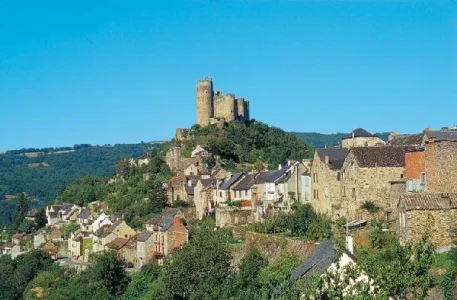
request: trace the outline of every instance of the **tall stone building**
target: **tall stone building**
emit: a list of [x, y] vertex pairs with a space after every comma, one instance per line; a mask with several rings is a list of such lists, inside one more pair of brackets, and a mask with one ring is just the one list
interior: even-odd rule
[[217, 121], [222, 120], [229, 122], [236, 120], [243, 121], [249, 120], [249, 102], [242, 98], [236, 98], [234, 94], [230, 93], [225, 95], [220, 91], [213, 91], [213, 80], [209, 77], [205, 77], [204, 79], [197, 82], [197, 124], [203, 127], [212, 124], [217, 123]]

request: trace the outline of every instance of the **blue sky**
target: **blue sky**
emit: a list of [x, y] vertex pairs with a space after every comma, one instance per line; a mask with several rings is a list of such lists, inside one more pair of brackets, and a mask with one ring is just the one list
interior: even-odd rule
[[28, 147], [65, 146], [77, 143], [124, 143], [170, 139], [176, 127], [190, 127], [196, 120], [195, 83], [206, 75], [212, 76], [216, 88], [251, 100], [251, 117], [290, 131], [347, 132], [356, 127], [363, 127], [371, 131], [417, 132], [426, 127], [452, 126], [457, 120], [457, 5], [455, 1], [270, 1], [264, 0], [196, 1], [8, 1], [0, 0], [0, 150]]

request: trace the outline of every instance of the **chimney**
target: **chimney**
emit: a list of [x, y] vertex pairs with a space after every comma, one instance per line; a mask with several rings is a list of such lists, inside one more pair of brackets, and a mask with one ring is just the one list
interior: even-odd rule
[[350, 234], [346, 235], [346, 247], [348, 252], [352, 254], [354, 254], [353, 236], [349, 235]]
[[431, 128], [427, 127], [423, 129], [423, 132], [427, 132], [431, 130], [429, 129]]
[[449, 128], [447, 127], [443, 127], [442, 126], [441, 131], [449, 131]]
[[457, 131], [457, 125], [454, 125], [454, 126], [450, 128], [450, 131]]
[[325, 164], [329, 164], [329, 156], [325, 156]]
[[388, 141], [390, 142], [395, 136], [398, 136], [398, 133], [396, 132], [391, 132], [388, 137]]
[[282, 166], [283, 165], [279, 164], [278, 169], [279, 170], [281, 170]]
[[355, 134], [353, 130], [352, 134], [352, 138], [355, 138]]
[[442, 193], [441, 196], [441, 205], [442, 209], [447, 210], [449, 210], [451, 207], [451, 201], [450, 197], [448, 193]]

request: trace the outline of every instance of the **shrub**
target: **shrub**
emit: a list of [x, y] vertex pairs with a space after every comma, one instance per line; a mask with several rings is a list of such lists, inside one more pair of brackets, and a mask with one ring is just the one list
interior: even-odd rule
[[377, 212], [379, 209], [379, 207], [373, 202], [369, 200], [363, 203], [362, 208], [366, 209], [368, 212], [373, 213]]

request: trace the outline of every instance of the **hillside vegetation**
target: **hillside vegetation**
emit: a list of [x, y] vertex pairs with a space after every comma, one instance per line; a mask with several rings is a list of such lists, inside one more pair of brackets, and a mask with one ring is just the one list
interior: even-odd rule
[[[349, 135], [349, 133], [343, 133], [325, 134], [313, 132], [290, 132], [293, 134], [305, 140], [308, 144], [310, 146], [315, 149], [327, 147], [337, 146], [341, 145], [341, 139], [345, 136]], [[386, 142], [389, 134], [389, 133], [386, 132], [382, 133], [374, 133], [378, 136]]]
[[196, 145], [200, 145], [215, 155], [219, 156], [224, 166], [230, 168], [237, 164], [266, 164], [275, 169], [278, 164], [282, 164], [287, 159], [299, 160], [311, 157], [313, 153], [311, 149], [304, 140], [275, 127], [271, 127], [264, 123], [254, 120], [245, 123], [233, 122], [225, 124], [223, 128], [218, 128], [215, 124], [202, 128], [197, 125], [193, 126], [190, 131], [188, 140], [183, 143], [185, 154], [189, 155]]
[[[4, 200], [6, 195], [16, 195], [23, 192], [27, 193], [32, 206], [41, 206], [57, 196], [63, 185], [69, 185], [77, 179], [87, 175], [107, 177], [114, 173], [116, 163], [124, 156], [137, 157], [149, 151], [152, 145], [145, 143], [137, 144], [119, 144], [111, 147], [83, 145], [75, 145], [74, 152], [56, 153], [49, 149], [25, 149], [13, 151], [9, 151], [4, 154], [0, 155], [0, 225], [10, 223], [14, 214], [15, 200]], [[59, 150], [70, 150], [66, 148], [58, 148]], [[30, 153], [40, 153], [37, 155], [30, 155]]]

